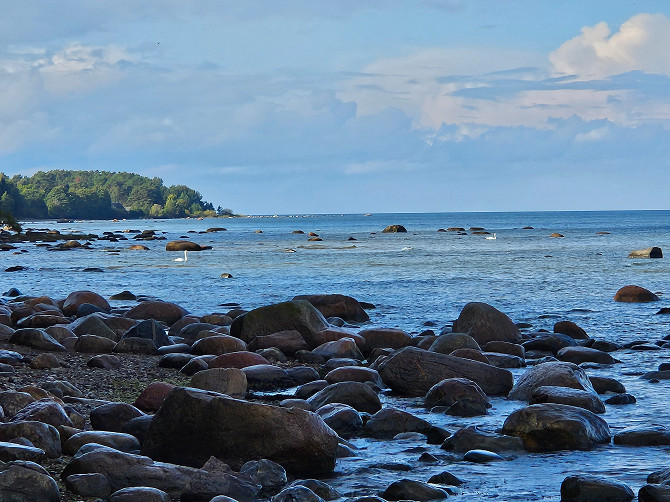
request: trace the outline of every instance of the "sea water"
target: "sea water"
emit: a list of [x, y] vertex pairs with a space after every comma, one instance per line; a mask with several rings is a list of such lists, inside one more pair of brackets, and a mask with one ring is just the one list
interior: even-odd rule
[[[213, 249], [188, 253], [187, 261], [174, 261], [184, 253], [165, 251], [165, 241], [134, 241], [134, 232], [123, 233], [129, 241], [92, 241], [93, 249], [56, 252], [28, 243], [17, 245], [28, 253], [1, 253], [3, 268], [15, 265], [27, 267], [24, 271], [2, 274], [2, 288], [16, 287], [24, 294], [63, 297], [73, 290], [90, 289], [106, 296], [125, 290], [175, 302], [196, 314], [227, 311], [225, 304], [236, 303], [247, 309], [290, 299], [298, 294], [343, 293], [374, 304], [369, 325], [400, 328], [417, 335], [430, 322], [436, 331], [450, 323], [468, 301], [488, 302], [516, 321], [531, 324], [533, 329], [551, 329], [557, 320], [573, 320], [593, 337], [623, 344], [636, 340], [658, 341], [670, 333], [670, 316], [654, 314], [663, 306], [669, 306], [670, 259], [628, 259], [631, 250], [658, 246], [670, 254], [670, 211], [626, 211], [616, 212], [443, 213], [425, 214], [294, 215], [203, 220], [167, 220], [87, 221], [64, 224], [49, 222], [24, 222], [24, 227], [57, 229], [61, 232], [101, 233], [105, 231], [152, 230], [169, 240], [186, 238]], [[426, 481], [431, 475], [446, 469], [467, 481], [458, 499], [560, 500], [560, 483], [569, 473], [584, 472], [608, 475], [623, 480], [637, 490], [650, 472], [667, 467], [668, 447], [638, 447], [603, 446], [587, 452], [507, 455], [508, 461], [485, 465], [471, 464], [424, 442], [354, 440], [353, 444], [361, 449], [357, 457], [339, 460], [335, 475], [329, 482], [347, 495], [366, 494], [381, 490], [400, 477]], [[592, 375], [617, 377], [639, 401], [633, 406], [608, 406], [604, 416], [614, 433], [626, 426], [656, 423], [670, 426], [670, 382], [650, 383], [638, 377], [670, 359], [669, 349], [649, 353], [623, 350], [613, 354], [623, 362], [606, 369], [588, 370]], [[488, 416], [463, 419], [426, 412], [418, 400], [389, 398], [388, 405], [399, 406], [453, 432], [460, 426], [475, 425], [488, 432], [501, 428], [504, 418], [524, 403], [495, 398]], [[631, 283], [655, 291], [662, 300], [651, 304], [623, 304], [612, 301], [616, 290]], [[375, 467], [391, 459], [413, 465], [411, 472], [395, 472]], [[434, 454], [440, 461], [436, 464], [419, 464], [419, 448]], [[473, 234], [470, 227], [482, 227], [496, 235], [496, 240]], [[408, 233], [381, 233], [390, 224], [404, 225]], [[464, 227], [468, 235], [437, 231], [450, 227]], [[147, 245], [150, 251], [128, 251], [133, 242]], [[308, 231], [318, 234], [323, 241], [308, 241]], [[226, 231], [205, 233], [209, 227], [226, 227]], [[84, 272], [84, 268], [101, 268], [103, 272]], [[111, 302], [118, 307], [133, 304], [128, 302]], [[516, 378], [526, 370], [513, 370]], [[550, 238], [555, 231], [565, 237]]]

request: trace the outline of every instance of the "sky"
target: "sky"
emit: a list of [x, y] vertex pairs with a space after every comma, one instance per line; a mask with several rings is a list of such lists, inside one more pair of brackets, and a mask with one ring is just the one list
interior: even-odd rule
[[656, 209], [668, 209], [670, 154], [670, 2], [660, 1], [596, 0], [161, 0], [59, 0], [0, 0], [0, 171], [10, 175], [54, 169], [90, 169], [133, 172], [198, 189], [208, 201], [243, 214]]

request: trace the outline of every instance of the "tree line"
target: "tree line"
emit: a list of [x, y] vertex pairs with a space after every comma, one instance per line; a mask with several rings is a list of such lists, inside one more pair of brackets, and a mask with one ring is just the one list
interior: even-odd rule
[[125, 218], [165, 218], [233, 216], [231, 209], [215, 208], [212, 204], [203, 200], [201, 194], [185, 185], [165, 186], [159, 177], [150, 178], [131, 173], [122, 172], [54, 170], [45, 172], [40, 171], [31, 176], [16, 175], [10, 178], [0, 172], [0, 212], [13, 215], [18, 219], [102, 219]]

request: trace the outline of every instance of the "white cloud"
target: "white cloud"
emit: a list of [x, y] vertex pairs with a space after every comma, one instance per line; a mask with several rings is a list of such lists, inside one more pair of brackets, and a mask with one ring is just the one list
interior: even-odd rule
[[558, 74], [574, 75], [581, 79], [600, 78], [636, 70], [652, 73], [670, 75], [670, 53], [667, 49], [670, 45], [670, 19], [662, 14], [645, 14], [635, 15], [620, 26], [619, 31], [613, 33], [607, 24], [602, 22], [592, 27], [584, 27], [580, 35], [564, 43], [549, 56], [554, 72]]

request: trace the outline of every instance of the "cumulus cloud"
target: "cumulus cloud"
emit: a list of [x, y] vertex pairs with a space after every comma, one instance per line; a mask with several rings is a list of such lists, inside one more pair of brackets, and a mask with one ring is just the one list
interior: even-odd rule
[[670, 53], [666, 50], [670, 45], [670, 19], [662, 14], [644, 14], [634, 16], [620, 26], [619, 30], [614, 33], [604, 21], [590, 27], [583, 27], [580, 35], [564, 43], [549, 56], [555, 73], [573, 75], [583, 79], [600, 78], [636, 70], [652, 73], [670, 75]]

